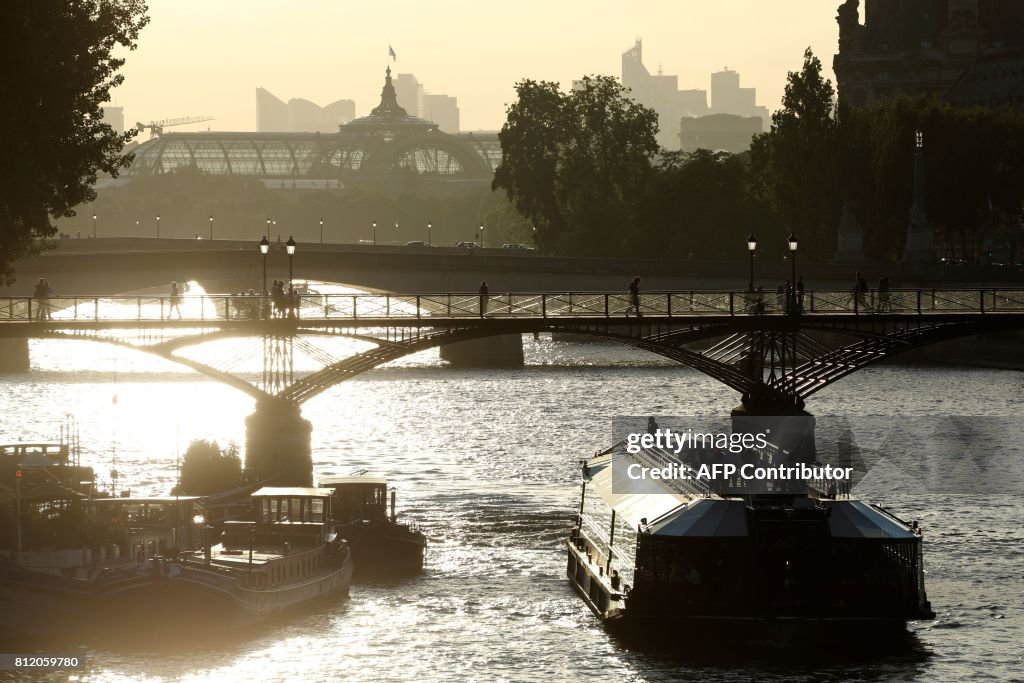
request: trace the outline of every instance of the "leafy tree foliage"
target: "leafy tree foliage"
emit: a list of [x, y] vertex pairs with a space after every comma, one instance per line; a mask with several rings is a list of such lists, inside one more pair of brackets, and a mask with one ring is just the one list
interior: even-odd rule
[[5, 84], [0, 102], [0, 239], [0, 278], [9, 285], [14, 276], [11, 263], [22, 256], [37, 253], [43, 240], [57, 232], [50, 219], [73, 215], [75, 206], [94, 198], [93, 186], [98, 170], [113, 175], [131, 161], [121, 148], [135, 133], [118, 134], [102, 121], [101, 103], [110, 100], [110, 90], [120, 84], [124, 77], [117, 73], [125, 59], [113, 55], [117, 48], [134, 49], [139, 32], [148, 22], [144, 0], [8, 0], [3, 7], [3, 20], [0, 24], [0, 62], [4, 64]]
[[[664, 154], [657, 164], [647, 197], [643, 214], [648, 253], [706, 259], [733, 259], [743, 250], [747, 235], [754, 233], [762, 236], [763, 251], [771, 252], [773, 244], [764, 237], [780, 230], [767, 202], [759, 198], [752, 189], [748, 155], [737, 155], [700, 149], [692, 153], [672, 152]], [[776, 246], [779, 251], [783, 243], [781, 237]]]
[[194, 440], [189, 446], [183, 459], [180, 475], [180, 484], [174, 488], [173, 493], [181, 495], [208, 495], [229, 489], [238, 485], [241, 478], [242, 464], [237, 446], [233, 444], [222, 450], [216, 441]]
[[507, 122], [499, 133], [504, 157], [491, 187], [505, 190], [514, 207], [536, 227], [538, 245], [549, 253], [581, 255], [618, 255], [638, 252], [637, 219], [640, 202], [653, 171], [651, 160], [657, 150], [657, 114], [626, 97], [627, 90], [611, 76], [584, 77], [577, 89], [564, 94], [556, 83], [525, 80], [516, 84], [518, 100], [507, 108]]
[[930, 221], [944, 238], [950, 255], [971, 259], [980, 257], [985, 244], [1000, 250], [1020, 239], [1021, 204], [1024, 194], [1024, 114], [988, 108], [957, 107], [931, 98], [897, 98], [842, 112], [840, 130], [845, 143], [840, 150], [844, 168], [843, 179], [853, 206], [864, 226], [869, 254], [883, 259], [900, 253], [913, 196], [915, 132], [921, 130], [924, 142], [926, 210]]
[[775, 206], [783, 223], [784, 230], [796, 232], [801, 239], [801, 251], [812, 257], [827, 258], [834, 253], [835, 237], [841, 206], [839, 171], [835, 149], [837, 134], [837, 117], [834, 102], [835, 92], [831, 82], [822, 76], [822, 63], [809, 48], [805, 52], [801, 72], [789, 72], [781, 108], [772, 114], [771, 131], [756, 137], [751, 149], [752, 165], [758, 178], [754, 184]]
[[529, 221], [520, 214], [516, 210], [505, 198], [501, 198], [487, 214], [484, 220], [486, 227], [486, 243], [488, 247], [495, 247], [507, 243], [533, 245], [535, 236], [533, 228]]

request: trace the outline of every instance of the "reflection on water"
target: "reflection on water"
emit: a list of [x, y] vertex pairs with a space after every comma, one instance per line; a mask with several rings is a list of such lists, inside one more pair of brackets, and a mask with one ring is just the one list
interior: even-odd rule
[[[786, 681], [965, 680], [982, 670], [993, 680], [1013, 681], [1020, 673], [1022, 552], [1018, 532], [1024, 508], [1016, 495], [980, 499], [890, 491], [879, 481], [861, 495], [925, 526], [928, 591], [939, 619], [911, 627], [917, 639], [906, 651], [850, 658], [828, 648], [815, 653], [789, 652], [781, 659], [722, 648], [722, 657], [694, 656], [684, 632], [672, 653], [638, 651], [607, 635], [568, 586], [561, 542], [571, 523], [577, 499], [577, 461], [609, 443], [613, 415], [723, 414], [737, 402], [733, 392], [700, 375], [637, 352], [604, 344], [576, 346], [526, 338], [527, 369], [519, 371], [459, 371], [442, 368], [435, 352], [415, 356], [333, 388], [303, 407], [312, 424], [316, 472], [343, 472], [362, 467], [388, 476], [399, 488], [399, 513], [420, 523], [431, 542], [425, 574], [397, 585], [356, 585], [348, 601], [306, 612], [253, 631], [242, 639], [162, 652], [90, 651], [88, 681], [245, 680]], [[114, 444], [122, 478], [137, 493], [166, 493], [175, 478], [175, 457], [195, 437], [244, 443], [243, 418], [254, 409], [249, 397], [167, 362], [127, 350], [83, 342], [34, 341], [31, 346], [34, 372], [0, 377], [0, 440], [55, 438], [65, 412], [80, 418], [85, 463], [109, 472]], [[901, 368], [889, 366], [859, 372], [816, 396], [808, 408], [820, 414], [892, 415], [895, 405], [907, 416], [981, 412], [1014, 417], [1024, 407], [1020, 374], [987, 370]], [[1020, 426], [1007, 439], [1024, 437]]]

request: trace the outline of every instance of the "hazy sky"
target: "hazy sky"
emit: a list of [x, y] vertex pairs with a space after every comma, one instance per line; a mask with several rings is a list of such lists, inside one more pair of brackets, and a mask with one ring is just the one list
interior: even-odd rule
[[678, 74], [681, 88], [710, 88], [709, 74], [726, 66], [741, 73], [741, 85], [757, 87], [759, 103], [777, 109], [787, 71], [799, 69], [804, 48], [810, 46], [823, 61], [829, 78], [837, 40], [836, 0], [660, 0], [652, 2], [518, 0], [499, 3], [458, 0], [358, 0], [149, 0], [151, 21], [123, 70], [127, 82], [113, 93], [114, 103], [125, 108], [126, 123], [201, 114], [215, 117], [212, 122], [177, 130], [256, 130], [255, 88], [260, 85], [284, 100], [300, 96], [322, 105], [341, 98], [354, 99], [360, 116], [378, 103], [389, 42], [398, 55], [393, 71], [415, 74], [428, 91], [458, 96], [462, 130], [496, 130], [503, 122], [505, 105], [514, 99], [514, 83], [523, 77], [559, 81], [565, 87], [581, 75], [597, 73], [621, 76], [620, 55], [642, 37], [645, 63], [652, 73]]

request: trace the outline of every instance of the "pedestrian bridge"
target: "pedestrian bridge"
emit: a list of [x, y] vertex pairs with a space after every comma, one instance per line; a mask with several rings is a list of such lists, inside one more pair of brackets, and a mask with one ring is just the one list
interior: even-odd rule
[[[847, 290], [808, 290], [799, 302], [780, 294], [709, 290], [643, 292], [636, 303], [624, 292], [495, 292], [483, 297], [474, 292], [391, 294], [303, 294], [288, 303], [261, 296], [213, 295], [172, 297], [136, 296], [64, 296], [45, 299], [18, 297], [0, 298], [0, 337], [84, 340], [113, 344], [154, 354], [196, 370], [256, 397], [299, 405], [342, 381], [406, 355], [445, 344], [502, 335], [549, 331], [592, 335], [655, 353], [702, 372], [730, 386], [755, 405], [803, 407], [805, 398], [859, 369], [906, 350], [967, 335], [1024, 328], [1024, 289], [902, 289], [885, 292], [867, 291], [858, 296]], [[262, 354], [264, 368], [260, 382], [250, 383], [227, 367], [202, 363], [178, 353], [181, 349], [229, 337], [251, 338], [253, 355]], [[373, 349], [340, 360], [316, 346], [313, 340], [326, 334], [373, 342]], [[296, 351], [316, 360], [321, 369], [298, 377], [292, 368]]]

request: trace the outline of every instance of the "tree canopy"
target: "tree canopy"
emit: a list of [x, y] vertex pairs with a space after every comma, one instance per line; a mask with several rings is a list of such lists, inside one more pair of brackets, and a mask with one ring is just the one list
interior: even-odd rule
[[115, 176], [132, 158], [121, 150], [135, 131], [119, 134], [102, 121], [101, 104], [110, 100], [110, 91], [124, 80], [118, 72], [125, 59], [113, 55], [118, 48], [135, 49], [139, 32], [148, 22], [144, 0], [10, 0], [4, 3], [0, 34], [0, 59], [4, 65], [5, 87], [0, 103], [0, 207], [0, 279], [9, 284], [14, 278], [12, 263], [19, 258], [39, 251], [44, 240], [57, 232], [50, 219], [74, 215], [74, 207], [95, 197], [93, 186], [99, 171]]
[[507, 108], [507, 120], [499, 135], [504, 156], [491, 187], [505, 190], [516, 210], [536, 228], [537, 244], [549, 253], [601, 256], [637, 252], [637, 217], [643, 192], [652, 174], [652, 158], [657, 152], [657, 113], [628, 98], [626, 89], [610, 76], [585, 77], [569, 94], [561, 91], [557, 83], [527, 80], [516, 83], [517, 101]]
[[773, 204], [783, 224], [783, 230], [797, 233], [801, 240], [801, 249], [813, 257], [828, 258], [834, 253], [835, 235], [841, 208], [838, 158], [835, 152], [837, 133], [837, 120], [834, 102], [835, 92], [831, 82], [823, 77], [821, 62], [808, 47], [804, 54], [802, 70], [788, 74], [781, 108], [773, 113], [770, 131], [755, 137], [751, 149], [752, 168], [756, 177], [755, 186], [761, 188], [762, 196]]
[[189, 445], [182, 462], [180, 474], [180, 482], [171, 493], [182, 495], [209, 495], [233, 488], [239, 484], [242, 471], [242, 465], [237, 446], [233, 444], [222, 450], [217, 442], [197, 439]]

